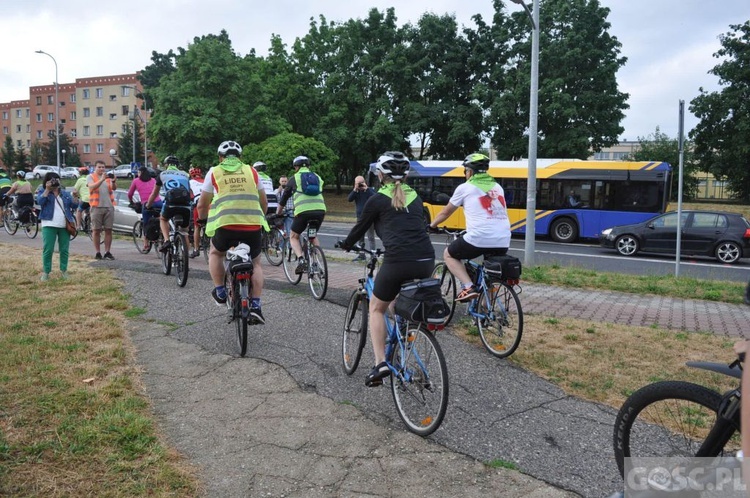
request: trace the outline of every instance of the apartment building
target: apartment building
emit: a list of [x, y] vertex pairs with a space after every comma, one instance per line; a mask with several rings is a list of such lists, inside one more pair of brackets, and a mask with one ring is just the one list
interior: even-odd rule
[[[119, 137], [133, 126], [132, 120], [137, 118], [134, 111], [141, 108], [142, 101], [135, 96], [140, 93], [141, 87], [134, 74], [129, 74], [75, 79], [75, 83], [60, 83], [57, 88], [60, 131], [70, 137], [72, 153], [77, 153], [84, 165], [93, 165], [96, 160], [104, 160], [109, 166], [113, 161], [109, 149], [117, 149]], [[54, 137], [55, 125], [55, 84], [29, 87], [29, 99], [0, 104], [0, 145], [4, 144], [7, 136], [11, 137], [16, 147], [24, 147], [28, 154], [32, 148], [48, 141], [51, 132]], [[149, 115], [141, 110], [138, 115], [147, 120]]]

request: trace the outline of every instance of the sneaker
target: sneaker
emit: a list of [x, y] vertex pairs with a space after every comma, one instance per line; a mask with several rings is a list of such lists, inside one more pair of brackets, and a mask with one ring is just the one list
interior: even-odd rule
[[456, 298], [456, 302], [464, 302], [469, 301], [479, 296], [479, 293], [474, 286], [472, 286], [467, 288], [463, 288]]
[[95, 256], [95, 259], [98, 260], [102, 260], [102, 256], [100, 252], [97, 252]]
[[390, 370], [386, 362], [381, 362], [381, 363], [373, 367], [369, 374], [367, 376], [364, 384], [368, 387], [375, 387], [380, 385], [383, 383], [383, 379], [387, 377], [391, 374]]
[[194, 250], [190, 253], [189, 257], [191, 258], [195, 258], [199, 256], [200, 256], [200, 250]]
[[162, 245], [160, 249], [160, 252], [165, 253], [169, 252], [169, 251], [171, 247], [171, 241], [165, 241]]
[[113, 260], [115, 259], [113, 255], [109, 252], [106, 252], [103, 257], [103, 259], [108, 260]]
[[43, 273], [40, 278], [41, 281], [48, 281], [49, 279], [49, 273]]
[[226, 295], [222, 296], [219, 296], [217, 292], [216, 288], [214, 288], [211, 294], [216, 304], [220, 306], [225, 304], [227, 301], [227, 299]]
[[307, 265], [304, 259], [299, 259], [297, 265], [295, 269], [295, 274], [300, 275], [306, 272], [307, 270]]
[[250, 310], [250, 317], [254, 319], [257, 324], [264, 324], [265, 322], [264, 318], [261, 311], [260, 307], [251, 307]]
[[68, 280], [69, 278], [69, 276], [67, 272], [63, 271], [62, 273], [61, 271], [61, 279], [64, 280]]

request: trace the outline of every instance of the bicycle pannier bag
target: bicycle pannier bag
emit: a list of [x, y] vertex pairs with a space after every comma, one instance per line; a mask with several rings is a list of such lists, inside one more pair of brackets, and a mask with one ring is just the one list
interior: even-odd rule
[[187, 189], [181, 186], [170, 189], [166, 194], [165, 198], [168, 204], [173, 205], [190, 205], [190, 193]]
[[24, 206], [19, 209], [18, 214], [18, 221], [22, 223], [26, 223], [30, 222], [32, 209], [30, 206]]
[[157, 241], [161, 232], [159, 218], [153, 215], [146, 224], [143, 230], [146, 238], [151, 241]]
[[318, 176], [314, 173], [310, 172], [304, 172], [300, 174], [301, 181], [300, 190], [306, 195], [314, 196], [320, 194], [320, 184]]
[[428, 278], [405, 283], [401, 288], [395, 303], [395, 313], [409, 321], [430, 324], [441, 324], [445, 322], [450, 310], [442, 296], [440, 280], [436, 278]]
[[496, 282], [503, 280], [515, 281], [519, 280], [522, 272], [522, 266], [520, 260], [513, 256], [507, 254], [499, 256], [491, 256], [485, 259], [484, 263], [485, 271], [491, 281]]

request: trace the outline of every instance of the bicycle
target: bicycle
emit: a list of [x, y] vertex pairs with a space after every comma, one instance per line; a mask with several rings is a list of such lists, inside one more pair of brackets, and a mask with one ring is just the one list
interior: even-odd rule
[[[386, 362], [391, 372], [391, 392], [399, 416], [410, 432], [423, 436], [431, 434], [441, 425], [447, 410], [449, 387], [447, 368], [443, 353], [437, 340], [430, 330], [431, 326], [409, 322], [389, 310], [384, 316], [388, 335], [386, 342]], [[364, 277], [359, 279], [359, 287], [354, 291], [349, 299], [342, 332], [342, 357], [344, 373], [351, 376], [359, 365], [367, 337], [369, 304], [374, 286], [374, 278], [379, 258], [385, 253], [380, 248], [373, 252], [355, 244], [351, 249], [369, 255]], [[340, 247], [340, 240], [335, 247]]]
[[266, 217], [270, 223], [270, 227], [269, 231], [263, 230], [262, 237], [262, 249], [269, 263], [273, 266], [280, 266], [284, 260], [286, 241], [283, 226], [284, 216], [270, 215]]
[[252, 277], [254, 268], [250, 254], [250, 247], [242, 243], [226, 252], [224, 284], [227, 292], [227, 307], [231, 312], [230, 323], [235, 320], [240, 357], [246, 356], [248, 340], [248, 325], [258, 323], [250, 314], [250, 305], [252, 290]]
[[[327, 292], [328, 282], [327, 262], [322, 248], [313, 244], [320, 226], [320, 222], [316, 220], [312, 220], [308, 224], [306, 228], [300, 235], [300, 241], [302, 248], [302, 252], [307, 262], [307, 267], [304, 273], [308, 273], [308, 284], [313, 297], [317, 300], [322, 300]], [[291, 243], [286, 243], [287, 248], [284, 252], [283, 263], [284, 274], [289, 282], [294, 285], [300, 282], [303, 274], [296, 274], [295, 272], [297, 261], [297, 257], [291, 247]]]
[[[132, 236], [134, 244], [139, 253], [144, 254], [148, 254], [151, 250], [152, 247], [159, 247], [163, 242], [163, 236], [159, 227], [158, 222], [160, 215], [160, 208], [148, 208], [142, 207], [142, 209], [146, 209], [150, 214], [152, 219], [156, 220], [156, 225], [147, 229], [146, 238], [148, 241], [148, 246], [145, 246], [143, 242], [144, 234], [144, 228], [142, 219], [135, 222], [132, 231]], [[150, 230], [154, 233], [150, 235], [158, 234], [155, 238], [151, 237], [148, 237]]]
[[187, 237], [179, 228], [184, 227], [190, 222], [190, 208], [181, 206], [172, 206], [173, 209], [178, 208], [184, 213], [176, 213], [168, 220], [169, 226], [169, 241], [171, 244], [168, 252], [162, 252], [162, 267], [164, 275], [170, 275], [173, 264], [176, 269], [177, 282], [180, 287], [184, 287], [188, 281], [189, 263], [189, 259]]
[[[694, 383], [682, 381], [661, 381], [644, 386], [630, 395], [622, 405], [615, 420], [613, 439], [615, 458], [620, 474], [624, 475], [626, 457], [715, 457], [724, 454], [735, 454], [740, 448], [740, 386], [721, 394], [711, 389]], [[744, 355], [740, 355], [738, 359], [729, 364], [691, 361], [685, 364], [691, 367], [711, 371], [737, 379], [741, 378]]]
[[[481, 264], [467, 259], [464, 264], [475, 286], [479, 292], [478, 296], [469, 302], [467, 311], [477, 328], [482, 342], [487, 351], [499, 358], [505, 358], [513, 354], [520, 344], [523, 332], [523, 313], [521, 303], [515, 288], [519, 283], [515, 275], [508, 275], [508, 271], [501, 268], [502, 263], [495, 262], [491, 253], [485, 254]], [[432, 277], [440, 279], [444, 298], [451, 309], [445, 324], [449, 323], [455, 311], [457, 282], [455, 277], [446, 266], [445, 262], [437, 263]], [[447, 234], [452, 241], [463, 233], [440, 228], [439, 232]]]
[[28, 238], [35, 238], [39, 230], [39, 221], [37, 209], [32, 207], [29, 213], [29, 219], [24, 222], [20, 221], [18, 217], [18, 212], [15, 201], [15, 196], [9, 196], [6, 201], [6, 205], [3, 211], [3, 225], [6, 232], [10, 235], [15, 235], [19, 228], [23, 228], [24, 232]]

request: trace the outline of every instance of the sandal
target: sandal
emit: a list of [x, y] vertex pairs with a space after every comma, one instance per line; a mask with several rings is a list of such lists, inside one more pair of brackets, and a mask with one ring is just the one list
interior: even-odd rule
[[390, 376], [391, 372], [386, 362], [381, 362], [381, 363], [373, 367], [369, 374], [367, 376], [365, 380], [365, 385], [368, 387], [374, 387], [382, 385], [384, 378]]

